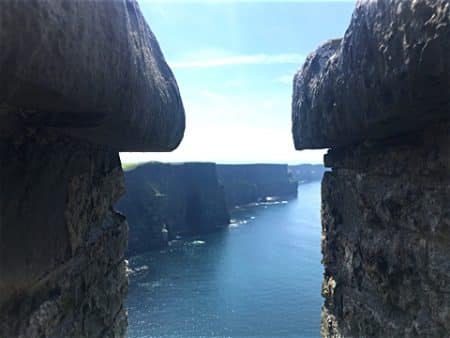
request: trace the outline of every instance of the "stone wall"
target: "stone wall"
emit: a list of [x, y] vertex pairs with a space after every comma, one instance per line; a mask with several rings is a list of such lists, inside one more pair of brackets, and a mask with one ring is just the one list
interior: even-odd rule
[[387, 1], [358, 1], [349, 27], [343, 38], [327, 42], [310, 55], [294, 80], [293, 111], [293, 134], [297, 149], [330, 148], [325, 158], [325, 165], [333, 170], [324, 174], [322, 186], [323, 263], [325, 268], [323, 288], [322, 335], [328, 337], [447, 337], [450, 331], [450, 121], [450, 5], [447, 0]]
[[5, 0], [0, 3], [0, 337], [125, 337], [127, 321], [124, 301], [127, 290], [127, 281], [124, 255], [127, 243], [128, 228], [125, 217], [114, 211], [113, 205], [125, 191], [118, 150], [170, 151], [180, 143], [184, 130], [184, 111], [176, 82], [160, 51], [157, 41], [143, 18], [136, 1], [129, 0], [107, 1], [25, 1]]
[[323, 336], [430, 337], [445, 337], [450, 331], [450, 256], [450, 123], [446, 124], [430, 126], [419, 133], [400, 136], [381, 143], [363, 144], [343, 149], [332, 149], [326, 156], [326, 164], [334, 170], [326, 173], [322, 184], [323, 260], [325, 271], [323, 290], [325, 301], [322, 323]]
[[127, 289], [124, 258], [127, 241], [128, 228], [125, 218], [112, 209], [112, 205], [124, 192], [124, 187], [121, 166], [117, 153], [103, 148], [53, 133], [36, 133], [25, 129], [20, 139], [0, 141], [0, 191], [1, 205], [0, 268], [0, 337], [88, 337], [124, 336], [126, 328], [126, 312], [122, 303]]

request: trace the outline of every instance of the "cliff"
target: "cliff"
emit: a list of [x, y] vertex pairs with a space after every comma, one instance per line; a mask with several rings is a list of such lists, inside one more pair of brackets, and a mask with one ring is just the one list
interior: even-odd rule
[[220, 182], [224, 188], [226, 201], [229, 208], [263, 200], [268, 197], [273, 197], [284, 198], [297, 196], [297, 182], [290, 179], [288, 172], [287, 165], [279, 164], [247, 164], [245, 165], [217, 165], [217, 171]]
[[292, 165], [288, 166], [288, 172], [292, 180], [294, 180], [302, 183], [316, 181], [321, 180], [323, 176], [326, 169], [322, 164], [303, 164], [299, 165]]
[[[229, 222], [229, 217], [225, 202], [223, 189], [218, 182], [215, 163], [189, 163], [179, 164], [157, 163], [147, 163], [139, 166], [132, 170], [125, 172], [125, 178], [127, 193], [117, 204], [117, 208], [126, 214], [130, 225], [130, 230], [128, 254], [133, 255], [156, 248], [166, 246], [168, 239], [174, 238], [178, 235], [195, 235], [214, 231], [227, 226]], [[164, 229], [168, 230], [168, 238], [164, 233]]]
[[127, 193], [117, 204], [118, 209], [127, 215], [130, 226], [128, 255], [135, 255], [149, 250], [166, 246], [168, 241], [179, 235], [194, 235], [207, 233], [226, 227], [229, 223], [229, 215], [228, 210], [237, 206], [260, 201], [268, 197], [291, 197], [297, 195], [297, 182], [291, 181], [288, 174], [286, 165], [217, 165], [213, 163], [183, 163], [179, 164], [161, 163], [147, 163], [125, 172], [125, 178]]
[[175, 80], [162, 55], [156, 40], [145, 22], [135, 1], [19, 1], [8, 0], [0, 2], [0, 285], [0, 337], [125, 337], [127, 319], [123, 301], [128, 289], [124, 257], [127, 241], [128, 226], [125, 217], [114, 211], [113, 205], [125, 191], [118, 150], [171, 150], [181, 141], [184, 128], [184, 111]]
[[450, 237], [449, 226], [450, 204], [450, 6], [447, 0], [390, 1], [358, 1], [345, 37], [324, 44], [308, 57], [302, 69], [295, 77], [292, 107], [293, 133], [297, 149], [330, 147], [324, 163], [333, 170], [325, 174], [322, 183], [323, 264], [325, 268], [323, 290], [324, 301], [321, 335], [329, 337], [445, 337], [450, 333]]

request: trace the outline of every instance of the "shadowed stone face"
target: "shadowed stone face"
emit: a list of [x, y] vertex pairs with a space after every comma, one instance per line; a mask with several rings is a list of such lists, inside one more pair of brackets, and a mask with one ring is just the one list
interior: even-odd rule
[[25, 130], [22, 139], [13, 143], [0, 138], [0, 318], [0, 337], [81, 337], [124, 336], [126, 329], [126, 314], [123, 304], [127, 289], [124, 256], [127, 244], [128, 227], [125, 217], [113, 211], [112, 206], [124, 192], [124, 182], [118, 154], [110, 150], [53, 133], [28, 134]]
[[176, 81], [162, 54], [157, 41], [144, 19], [135, 1], [90, 1], [80, 0], [46, 1], [34, 0], [24, 1], [6, 0], [0, 2], [0, 100], [0, 125], [3, 132], [12, 132], [20, 125], [56, 128], [68, 134], [123, 151], [165, 151], [174, 149], [182, 139], [184, 128], [184, 111]]

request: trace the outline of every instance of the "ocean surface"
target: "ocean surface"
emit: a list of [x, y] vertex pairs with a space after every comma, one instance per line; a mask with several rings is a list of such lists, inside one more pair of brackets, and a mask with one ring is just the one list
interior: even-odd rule
[[300, 184], [297, 199], [239, 209], [232, 214], [232, 224], [223, 232], [176, 241], [165, 251], [148, 253], [130, 259], [131, 277], [127, 304], [129, 317], [128, 337], [198, 338], [203, 337], [260, 338], [319, 337], [321, 307], [323, 302], [320, 294], [323, 270], [320, 249], [321, 228], [320, 221], [320, 182]]

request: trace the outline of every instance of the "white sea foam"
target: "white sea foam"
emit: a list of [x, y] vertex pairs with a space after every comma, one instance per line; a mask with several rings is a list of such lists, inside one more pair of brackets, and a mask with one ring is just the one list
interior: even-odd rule
[[129, 266], [127, 261], [126, 270], [126, 272], [128, 276], [131, 276], [137, 273], [139, 273], [145, 271], [149, 269], [150, 268], [146, 265], [139, 266], [135, 268], [134, 269]]
[[240, 225], [248, 223], [248, 220], [243, 219], [245, 220], [232, 219], [229, 225], [231, 227], [236, 227]]
[[148, 270], [150, 268], [146, 265], [141, 265], [143, 266], [136, 267], [134, 270], [134, 272], [139, 272]]
[[206, 242], [202, 240], [195, 240], [190, 243], [192, 245], [204, 245]]
[[161, 282], [159, 281], [153, 281], [151, 282], [142, 282], [137, 284], [139, 287], [144, 288], [149, 290], [152, 289], [156, 288], [161, 286]]

